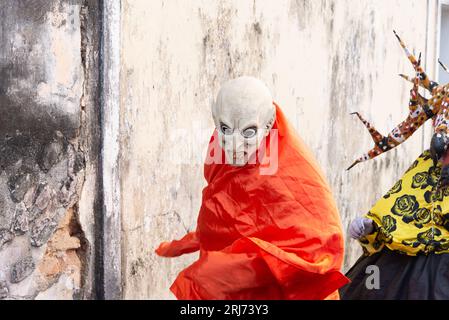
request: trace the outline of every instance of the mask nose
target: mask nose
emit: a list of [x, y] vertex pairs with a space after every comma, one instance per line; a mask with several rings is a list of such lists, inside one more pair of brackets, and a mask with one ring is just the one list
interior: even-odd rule
[[245, 150], [245, 142], [243, 137], [237, 132], [227, 139], [226, 147], [226, 151], [231, 152], [235, 152], [237, 153], [246, 151]]
[[229, 163], [233, 164], [242, 165], [246, 162], [245, 157], [246, 152], [245, 147], [245, 140], [238, 131], [232, 134], [233, 135], [224, 136], [223, 143], [224, 141], [224, 149]]
[[244, 152], [245, 150], [245, 141], [243, 137], [242, 137], [239, 132], [238, 134], [234, 136], [233, 140], [236, 152]]

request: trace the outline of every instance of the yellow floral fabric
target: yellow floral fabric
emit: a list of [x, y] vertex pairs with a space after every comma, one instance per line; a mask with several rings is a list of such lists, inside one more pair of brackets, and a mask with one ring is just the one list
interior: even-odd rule
[[375, 232], [361, 239], [360, 242], [366, 255], [370, 255], [382, 250], [385, 246], [391, 250], [411, 255], [435, 253], [449, 253], [449, 188], [441, 188], [439, 182], [441, 171], [441, 164], [434, 165], [429, 151], [425, 151], [412, 165], [398, 182], [371, 209], [365, 217], [372, 219], [375, 223]]

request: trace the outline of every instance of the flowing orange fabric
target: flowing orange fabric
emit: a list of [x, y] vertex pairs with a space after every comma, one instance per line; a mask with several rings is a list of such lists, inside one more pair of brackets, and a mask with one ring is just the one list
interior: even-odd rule
[[[171, 288], [176, 297], [183, 300], [204, 299], [234, 300], [309, 299], [338, 299], [337, 289], [350, 281], [340, 273], [344, 250], [340, 218], [329, 188], [313, 156], [305, 145], [297, 136], [287, 122], [279, 107], [276, 104], [276, 122], [273, 128], [278, 130], [278, 170], [272, 175], [262, 175], [260, 170], [265, 161], [240, 167], [205, 162], [204, 172], [208, 185], [203, 191], [203, 198], [196, 231], [187, 235], [182, 240], [162, 243], [155, 253], [167, 257], [174, 257], [199, 250], [199, 259], [180, 273]], [[214, 150], [219, 150], [216, 131], [209, 144], [208, 161], [213, 155]], [[264, 142], [267, 146], [273, 143], [272, 132]]]

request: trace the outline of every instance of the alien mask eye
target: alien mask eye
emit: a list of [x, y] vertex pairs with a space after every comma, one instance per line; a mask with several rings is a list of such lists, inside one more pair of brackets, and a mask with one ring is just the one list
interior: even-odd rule
[[233, 130], [226, 125], [222, 123], [220, 125], [220, 129], [223, 134], [227, 135], [231, 135], [233, 132]]
[[242, 132], [243, 137], [247, 139], [252, 138], [257, 134], [257, 128], [255, 127], [251, 127], [246, 129]]

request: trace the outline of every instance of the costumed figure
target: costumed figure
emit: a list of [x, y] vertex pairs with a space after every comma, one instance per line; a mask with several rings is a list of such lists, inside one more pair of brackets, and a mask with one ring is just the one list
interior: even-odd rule
[[[407, 139], [428, 120], [432, 119], [435, 133], [431, 141], [430, 149], [423, 152], [402, 177], [369, 211], [364, 217], [356, 218], [350, 225], [349, 232], [352, 238], [358, 239], [365, 253], [346, 274], [353, 281], [341, 289], [342, 299], [449, 299], [449, 242], [449, 159], [447, 151], [448, 144], [449, 104], [449, 84], [440, 85], [430, 80], [421, 66], [421, 56], [417, 59], [407, 48], [395, 31], [396, 36], [415, 70], [415, 77], [401, 76], [414, 84], [410, 94], [409, 110], [408, 117], [387, 136], [383, 136], [369, 123], [356, 113], [360, 119], [368, 129], [375, 143], [375, 147], [358, 159], [349, 169], [359, 163], [376, 157], [396, 147]], [[420, 86], [432, 93], [430, 99], [424, 98], [419, 92]], [[377, 279], [372, 278], [375, 269], [369, 266], [378, 267]]]
[[338, 299], [338, 289], [349, 281], [340, 271], [343, 258], [343, 238], [339, 214], [326, 181], [313, 156], [288, 123], [280, 108], [275, 104], [269, 91], [263, 83], [253, 77], [242, 77], [230, 81], [223, 85], [212, 108], [212, 113], [216, 128], [211, 138], [204, 168], [204, 173], [207, 185], [203, 191], [201, 208], [198, 217], [196, 231], [188, 234], [180, 240], [162, 243], [155, 252], [162, 257], [176, 257], [199, 250], [199, 259], [180, 273], [170, 288], [178, 299], [244, 299]]

